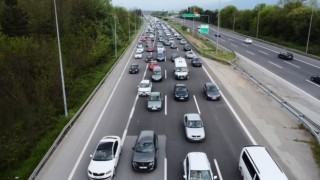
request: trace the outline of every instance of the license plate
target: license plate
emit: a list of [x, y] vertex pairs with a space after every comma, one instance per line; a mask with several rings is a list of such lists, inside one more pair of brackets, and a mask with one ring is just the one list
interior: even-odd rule
[[180, 100], [183, 100], [185, 98], [180, 98]]
[[139, 168], [141, 169], [147, 169], [147, 167], [143, 166], [141, 167]]

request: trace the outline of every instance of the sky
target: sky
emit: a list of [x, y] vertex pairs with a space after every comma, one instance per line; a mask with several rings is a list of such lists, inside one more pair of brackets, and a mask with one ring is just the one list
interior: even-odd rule
[[[212, 10], [219, 9], [219, 0], [111, 0], [114, 5], [123, 7], [130, 10], [131, 9], [137, 9], [159, 11], [179, 11], [195, 4], [205, 10], [207, 9]], [[253, 9], [256, 5], [260, 3], [264, 3], [268, 5], [273, 5], [277, 4], [280, 0], [220, 0], [220, 8], [222, 8], [229, 5], [233, 5], [242, 10], [243, 9]]]

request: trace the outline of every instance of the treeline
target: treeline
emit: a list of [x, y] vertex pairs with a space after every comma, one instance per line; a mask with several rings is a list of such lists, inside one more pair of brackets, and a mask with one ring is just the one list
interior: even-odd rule
[[[56, 30], [54, 5], [52, 0], [5, 0], [0, 2], [0, 92], [1, 96], [0, 103], [0, 163], [0, 179], [13, 179], [16, 172], [26, 159], [30, 158], [30, 154], [42, 138], [55, 129], [58, 123], [71, 117], [64, 118], [63, 100]], [[104, 75], [107, 66], [111, 66], [116, 60], [115, 54], [114, 27], [116, 23], [116, 33], [117, 48], [121, 53], [130, 41], [130, 36], [135, 34], [135, 30], [139, 30], [142, 20], [142, 14], [141, 10], [128, 11], [119, 7], [113, 7], [109, 0], [57, 0], [57, 11], [59, 24], [65, 83], [67, 97], [68, 109], [75, 112], [88, 96]]]
[[[220, 27], [226, 28], [238, 32], [254, 37], [277, 43], [282, 45], [300, 50], [305, 52], [307, 43], [310, 22], [312, 16], [312, 22], [308, 52], [308, 53], [320, 56], [320, 13], [315, 0], [280, 0], [277, 5], [258, 4], [253, 10], [239, 10], [234, 6], [231, 5], [221, 9], [220, 14]], [[203, 9], [199, 7], [189, 7], [187, 9], [180, 11], [180, 14], [197, 12], [202, 15], [198, 20], [207, 23], [210, 16], [209, 21], [211, 24], [218, 25], [218, 10], [212, 11]]]

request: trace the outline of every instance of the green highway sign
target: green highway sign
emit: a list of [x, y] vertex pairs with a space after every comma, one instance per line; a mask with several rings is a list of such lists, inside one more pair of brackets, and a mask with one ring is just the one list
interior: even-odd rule
[[187, 18], [185, 17], [190, 18], [197, 17], [195, 18], [200, 17], [200, 14], [182, 14], [182, 18], [183, 17]]
[[205, 24], [203, 24], [201, 25], [199, 30], [200, 34], [209, 34], [209, 25]]

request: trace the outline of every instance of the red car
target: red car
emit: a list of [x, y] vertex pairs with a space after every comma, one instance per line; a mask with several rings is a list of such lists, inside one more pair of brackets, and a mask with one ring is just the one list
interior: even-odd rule
[[156, 61], [150, 61], [149, 64], [149, 68], [152, 72], [154, 68], [158, 66], [160, 67], [159, 63]]
[[151, 46], [149, 46], [146, 51], [149, 52], [153, 52], [154, 50], [155, 49]]

